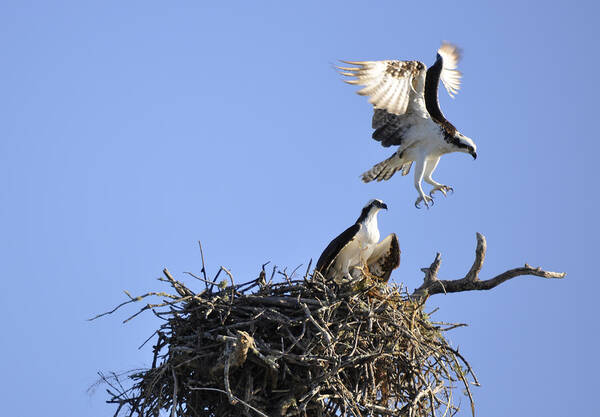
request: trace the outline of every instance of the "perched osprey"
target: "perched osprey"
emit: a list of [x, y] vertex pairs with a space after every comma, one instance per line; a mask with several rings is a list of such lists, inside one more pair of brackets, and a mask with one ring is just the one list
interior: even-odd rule
[[[422, 201], [426, 207], [433, 203], [433, 193], [440, 190], [445, 196], [448, 191], [453, 191], [452, 187], [438, 183], [431, 177], [442, 155], [452, 152], [462, 152], [471, 154], [474, 160], [477, 156], [475, 143], [469, 138], [460, 133], [444, 116], [439, 106], [438, 97], [438, 87], [440, 78], [451, 98], [458, 91], [462, 74], [456, 69], [461, 55], [457, 47], [444, 42], [437, 52], [437, 59], [429, 69], [420, 61], [399, 61], [395, 60], [375, 61], [341, 61], [356, 67], [338, 67], [342, 75], [356, 78], [343, 81], [355, 85], [365, 85], [357, 94], [369, 96], [374, 108], [372, 124], [374, 130], [372, 137], [386, 147], [397, 145], [398, 151], [361, 175], [364, 182], [387, 180], [400, 169], [405, 176], [409, 173], [412, 163], [416, 163], [414, 175], [414, 185], [418, 192], [419, 196], [415, 203], [416, 208]], [[434, 186], [427, 196], [422, 189], [422, 180]]]
[[334, 239], [326, 248], [321, 255], [316, 266], [316, 271], [338, 283], [351, 280], [357, 272], [364, 272], [363, 267], [367, 267], [371, 274], [384, 281], [388, 280], [392, 270], [398, 266], [400, 261], [400, 252], [398, 240], [395, 234], [391, 234], [378, 244], [380, 236], [377, 223], [377, 214], [382, 209], [387, 209], [387, 205], [380, 200], [370, 200], [364, 208], [355, 223]]

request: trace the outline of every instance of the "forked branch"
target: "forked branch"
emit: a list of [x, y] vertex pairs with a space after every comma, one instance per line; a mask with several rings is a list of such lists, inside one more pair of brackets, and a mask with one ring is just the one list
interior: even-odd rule
[[549, 279], [558, 279], [566, 277], [566, 273], [562, 272], [554, 272], [542, 270], [540, 267], [534, 268], [527, 264], [522, 267], [512, 269], [487, 280], [480, 280], [479, 276], [486, 254], [486, 238], [481, 234], [477, 232], [477, 245], [475, 253], [475, 259], [471, 268], [464, 278], [452, 280], [440, 280], [437, 276], [441, 261], [441, 254], [437, 253], [435, 258], [430, 267], [421, 269], [425, 274], [423, 285], [413, 291], [412, 297], [425, 297], [436, 294], [443, 293], [450, 293], [477, 290], [489, 290], [501, 284], [506, 281], [518, 276], [527, 275], [536, 276]]

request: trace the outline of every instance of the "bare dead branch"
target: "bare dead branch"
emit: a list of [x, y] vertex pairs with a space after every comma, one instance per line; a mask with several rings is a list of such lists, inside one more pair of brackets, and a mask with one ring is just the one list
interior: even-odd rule
[[442, 280], [437, 277], [441, 261], [441, 256], [439, 252], [429, 268], [421, 268], [425, 275], [423, 284], [413, 292], [412, 297], [422, 297], [442, 293], [451, 293], [478, 290], [489, 290], [501, 284], [506, 281], [516, 277], [525, 275], [536, 276], [549, 279], [560, 279], [565, 277], [567, 273], [561, 272], [554, 272], [542, 270], [540, 267], [534, 268], [527, 264], [522, 267], [512, 269], [487, 280], [480, 280], [479, 275], [485, 259], [487, 245], [485, 237], [481, 234], [477, 232], [477, 246], [475, 252], [475, 259], [471, 268], [467, 274], [462, 279], [448, 280]]

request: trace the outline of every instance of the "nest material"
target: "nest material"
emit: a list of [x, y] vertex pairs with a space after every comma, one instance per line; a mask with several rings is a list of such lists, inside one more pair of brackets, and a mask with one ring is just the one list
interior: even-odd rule
[[231, 281], [217, 284], [202, 278], [207, 288], [195, 294], [165, 270], [166, 280], [177, 294], [151, 293], [132, 299], [123, 305], [155, 294], [167, 300], [159, 304], [148, 304], [133, 316], [150, 309], [166, 322], [155, 332], [158, 336], [151, 369], [129, 373], [129, 381], [123, 385], [116, 376], [102, 378], [111, 385], [109, 402], [119, 405], [115, 415], [158, 416], [168, 410], [172, 416], [382, 416], [431, 416], [456, 413], [458, 409], [453, 400], [453, 393], [459, 386], [473, 403], [467, 378], [477, 381], [467, 362], [444, 338], [443, 332], [460, 325], [432, 322], [423, 310], [424, 299], [412, 300], [401, 287], [375, 283], [366, 278], [360, 284], [340, 286], [325, 281], [320, 274], [294, 281], [282, 271], [282, 282], [274, 283], [275, 269], [267, 283], [264, 266], [259, 278], [245, 284], [234, 285], [233, 277], [224, 269]]

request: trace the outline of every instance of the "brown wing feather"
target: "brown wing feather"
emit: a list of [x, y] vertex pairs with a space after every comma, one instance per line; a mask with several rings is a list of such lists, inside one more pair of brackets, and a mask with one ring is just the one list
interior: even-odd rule
[[371, 274], [379, 278], [384, 282], [388, 281], [393, 270], [397, 268], [400, 264], [400, 253], [401, 253], [398, 240], [397, 235], [393, 233], [389, 235], [376, 246], [367, 262], [368, 267]]
[[403, 115], [399, 116], [391, 113], [383, 109], [375, 109], [372, 120], [372, 126], [375, 130], [372, 134], [372, 138], [380, 142], [385, 147], [389, 147], [393, 145], [401, 145], [405, 134], [412, 126], [414, 122], [414, 118], [407, 115]]

